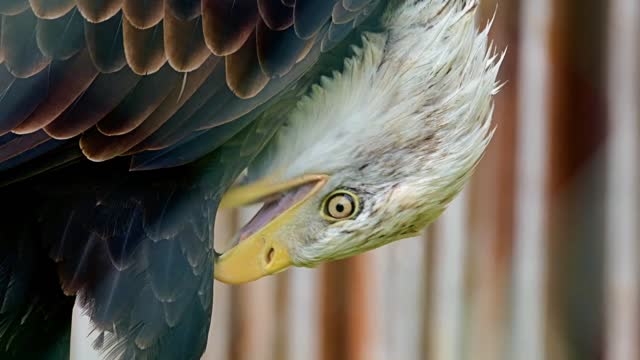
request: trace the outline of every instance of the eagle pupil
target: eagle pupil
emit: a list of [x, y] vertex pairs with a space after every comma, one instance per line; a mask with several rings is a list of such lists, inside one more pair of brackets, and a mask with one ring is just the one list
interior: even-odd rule
[[341, 213], [345, 210], [344, 207], [344, 205], [342, 204], [337, 204], [336, 206], [336, 210]]

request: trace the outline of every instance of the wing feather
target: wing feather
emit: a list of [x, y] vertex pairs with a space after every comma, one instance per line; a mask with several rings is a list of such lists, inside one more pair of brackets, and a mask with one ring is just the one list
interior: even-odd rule
[[327, 22], [330, 19], [334, 5], [336, 0], [317, 1], [313, 0], [297, 0], [294, 9], [294, 25], [296, 32], [301, 38], [306, 39], [313, 37]]
[[286, 29], [293, 24], [293, 7], [286, 6], [279, 0], [258, 0], [258, 9], [265, 24], [272, 30], [278, 31]]
[[[0, 14], [0, 63], [1, 65], [4, 61], [4, 51], [1, 42], [3, 30], [4, 16]], [[0, 66], [0, 68], [4, 68], [4, 66]]]
[[163, 24], [160, 23], [153, 27], [145, 29], [139, 29], [132, 25], [126, 17], [123, 20], [123, 35], [125, 56], [129, 65], [134, 72], [140, 75], [146, 75], [155, 73], [165, 64], [166, 60], [163, 35]]
[[254, 113], [246, 115], [235, 121], [225, 124], [219, 126], [214, 129], [201, 130], [195, 133], [172, 146], [155, 151], [149, 151], [142, 153], [132, 156], [131, 169], [136, 171], [149, 170], [154, 170], [179, 166], [187, 164], [216, 150], [235, 135], [249, 125], [258, 115]]
[[171, 66], [178, 71], [185, 72], [189, 72], [195, 70], [203, 64], [211, 54], [205, 43], [201, 25], [202, 17], [196, 17], [192, 19], [183, 19], [173, 15], [173, 12], [166, 9], [164, 19], [164, 44], [168, 60]]
[[250, 37], [238, 51], [226, 56], [226, 78], [227, 84], [234, 94], [243, 99], [249, 99], [259, 94], [269, 81], [269, 77], [262, 71], [258, 57], [257, 50], [256, 36], [253, 32]]
[[[18, 154], [15, 154], [9, 158], [5, 159], [0, 165], [0, 171], [4, 171], [12, 169], [31, 160], [39, 157], [47, 153], [52, 152], [63, 145], [64, 141], [60, 141], [53, 139], [49, 139], [25, 151]], [[10, 133], [2, 136], [0, 139], [18, 136]], [[26, 136], [34, 136], [32, 133]]]
[[121, 10], [124, 0], [76, 0], [77, 7], [87, 21], [94, 23], [98, 23], [103, 22], [113, 17]]
[[73, 8], [75, 4], [74, 0], [29, 0], [30, 6], [36, 16], [42, 19], [56, 19], [65, 15]]
[[163, 19], [164, 7], [163, 0], [125, 0], [122, 10], [126, 18], [131, 25], [142, 30], [156, 26]]
[[304, 40], [298, 37], [292, 27], [282, 31], [275, 31], [269, 28], [264, 22], [259, 21], [256, 32], [257, 55], [262, 72], [269, 77], [279, 77], [288, 73], [308, 47], [315, 42], [315, 38]]
[[8, 70], [15, 76], [21, 78], [28, 78], [44, 70], [51, 63], [51, 58], [43, 54], [38, 47], [36, 37], [36, 27], [38, 19], [29, 9], [13, 16], [4, 16], [2, 20], [2, 31], [0, 43], [4, 57], [4, 63]]
[[[273, 80], [262, 93], [251, 99], [230, 101], [226, 99], [233, 96], [229, 90], [225, 88], [218, 92], [185, 121], [180, 124], [162, 139], [165, 143], [173, 145], [153, 152], [137, 154], [132, 158], [132, 168], [139, 170], [147, 170], [184, 165], [202, 157], [218, 148], [221, 144], [229, 138], [225, 136], [232, 136], [254, 120], [258, 115], [260, 111], [252, 111], [269, 100], [271, 93], [277, 93], [308, 70], [315, 62], [319, 55], [319, 46], [315, 46], [305, 60], [301, 62], [289, 73], [285, 77]], [[200, 132], [190, 136], [185, 135]], [[233, 122], [229, 119], [238, 119]]]
[[202, 22], [204, 35], [206, 44], [215, 55], [224, 56], [232, 54], [240, 50], [253, 33], [259, 16], [257, 6], [256, 0], [237, 0], [233, 1], [221, 0], [202, 0]]
[[107, 20], [100, 23], [94, 23], [85, 20], [85, 27], [84, 25], [86, 45], [89, 50], [92, 59], [96, 67], [103, 73], [110, 73], [115, 72], [123, 68], [126, 64], [126, 60], [123, 46], [122, 21], [121, 13], [116, 16], [112, 16]]
[[[173, 87], [169, 89], [170, 91], [142, 123], [117, 137], [111, 138], [104, 134], [104, 128], [100, 126], [102, 122], [97, 125], [102, 132], [94, 131], [87, 132], [81, 139], [80, 143], [84, 153], [88, 157], [100, 161], [104, 161], [119, 155], [127, 151], [144, 139], [165, 123], [200, 87], [209, 76], [218, 62], [218, 58], [213, 58], [204, 66], [203, 66], [187, 77], [184, 85], [181, 83], [174, 83]], [[144, 91], [145, 95], [150, 91]], [[109, 117], [104, 120], [109, 120]], [[142, 101], [135, 104], [142, 103]]]
[[44, 130], [53, 137], [57, 139], [68, 139], [79, 135], [93, 126], [116, 108], [128, 95], [135, 87], [142, 77], [135, 74], [127, 67], [126, 67], [117, 72], [109, 74], [99, 74], [97, 78], [81, 96], [76, 103], [71, 106], [62, 114], [50, 124], [46, 126]]
[[[180, 74], [166, 64], [159, 72], [143, 77], [138, 83], [131, 93], [108, 115], [97, 124], [97, 130], [106, 136], [122, 135], [128, 133], [142, 124], [146, 118], [158, 108], [162, 102], [176, 86], [180, 86], [181, 78]], [[89, 145], [86, 143], [80, 143], [84, 145]]]
[[0, 66], [0, 94], [5, 94], [5, 92], [12, 84], [15, 80], [16, 79], [4, 66]]
[[[0, 250], [0, 359], [62, 359], [70, 357], [68, 351], [71, 309], [73, 305], [73, 299], [64, 296], [60, 290], [54, 265], [41, 250], [43, 245], [38, 238], [36, 217], [25, 216], [30, 212], [30, 203], [13, 202], [11, 212], [4, 213], [0, 221], [0, 226], [3, 230]], [[13, 199], [9, 194], [1, 194], [3, 199]]]
[[185, 21], [189, 21], [194, 19], [201, 14], [201, 0], [165, 0], [165, 9], [170, 12], [172, 16], [180, 20]]
[[358, 12], [354, 11], [347, 10], [344, 6], [342, 1], [338, 1], [334, 6], [332, 13], [332, 17], [333, 23], [338, 24], [343, 24], [352, 21], [358, 14]]
[[[313, 46], [322, 43], [322, 51], [328, 51], [346, 37], [377, 0], [349, 2], [350, 10], [344, 1], [305, 0], [295, 1], [269, 0], [121, 0], [77, 0], [75, 8], [69, 6], [70, 0], [11, 0], [2, 4], [4, 11], [15, 15], [3, 15], [0, 25], [0, 39], [10, 39], [0, 46], [0, 59], [6, 67], [0, 83], [6, 90], [0, 98], [0, 134], [10, 131], [24, 133], [42, 129], [55, 139], [67, 139], [85, 134], [80, 142], [92, 159], [109, 159], [114, 156], [161, 150], [200, 132], [240, 118], [278, 94], [298, 78], [287, 75], [307, 58]], [[213, 59], [219, 59], [211, 53], [224, 55], [225, 67], [220, 66], [194, 91], [181, 90], [179, 106], [160, 106], [169, 93], [192, 82], [183, 82], [181, 73], [197, 72]], [[79, 70], [77, 76], [62, 76], [63, 63], [71, 64], [88, 54], [97, 74]], [[32, 41], [16, 41], [26, 34], [31, 35]], [[72, 91], [50, 91], [64, 88]], [[318, 35], [324, 25], [327, 30]], [[155, 77], [160, 72], [167, 77]]]
[[0, 163], [4, 162], [32, 149], [41, 144], [51, 139], [46, 133], [42, 132], [36, 132], [27, 136], [22, 136], [16, 137], [0, 146]]
[[68, 59], [85, 47], [84, 30], [84, 21], [78, 12], [74, 9], [63, 16], [52, 20], [43, 19], [39, 19], [36, 28], [36, 38], [38, 47], [44, 55], [57, 60], [64, 60]]
[[16, 15], [24, 11], [29, 8], [29, 4], [27, 0], [4, 0], [0, 2], [0, 14], [5, 15]]
[[365, 8], [371, 1], [372, 0], [342, 0], [343, 6], [346, 9], [350, 11], [356, 12]]
[[176, 142], [183, 136], [187, 136], [189, 134], [177, 131], [186, 123], [190, 121], [194, 114], [206, 104], [214, 96], [220, 96], [224, 92], [230, 94], [224, 82], [225, 72], [223, 66], [217, 66], [209, 77], [205, 82], [196, 92], [176, 113], [155, 132], [134, 148], [132, 152], [137, 153], [144, 150], [158, 150], [166, 147]]
[[49, 86], [47, 91], [48, 95], [29, 116], [19, 125], [15, 127], [12, 131], [17, 134], [24, 134], [33, 132], [41, 129], [53, 121], [69, 107], [91, 84], [98, 74], [97, 70], [94, 66], [87, 51], [83, 50], [70, 59], [70, 61], [56, 62], [51, 66]]
[[330, 50], [341, 42], [345, 37], [349, 35], [353, 28], [353, 21], [345, 23], [339, 24], [332, 23], [329, 28], [329, 30], [324, 36], [322, 43], [322, 51], [325, 52]]
[[0, 135], [7, 133], [20, 124], [26, 119], [47, 96], [47, 92], [49, 85], [49, 78], [48, 73], [43, 71], [31, 77], [24, 79], [15, 79], [11, 81], [8, 87], [0, 97], [0, 128]]
[[164, 312], [162, 302], [155, 297], [149, 285], [142, 289], [140, 297], [136, 301], [132, 311], [132, 323], [140, 325], [134, 339], [134, 343], [139, 349], [144, 350], [151, 348], [160, 336], [167, 329], [163, 317], [157, 315]]

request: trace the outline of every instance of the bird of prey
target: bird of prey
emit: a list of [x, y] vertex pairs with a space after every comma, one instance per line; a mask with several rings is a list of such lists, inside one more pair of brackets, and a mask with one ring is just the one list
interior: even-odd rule
[[[311, 267], [321, 262], [347, 257], [417, 233], [440, 214], [462, 187], [482, 155], [492, 134], [491, 117], [500, 57], [487, 41], [487, 30], [475, 25], [476, 0], [1, 0], [0, 5], [0, 279], [0, 358], [56, 359], [68, 356], [70, 313], [74, 303], [83, 308], [95, 329], [95, 345], [106, 359], [198, 359], [205, 348], [211, 313], [213, 277], [229, 283], [242, 283], [295, 266]], [[213, 248], [212, 230], [218, 207], [237, 207], [263, 202], [263, 208], [237, 233], [237, 245], [220, 255]]]

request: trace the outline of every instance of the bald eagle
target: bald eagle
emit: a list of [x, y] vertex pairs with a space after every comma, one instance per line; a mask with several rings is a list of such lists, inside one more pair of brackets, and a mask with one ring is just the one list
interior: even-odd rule
[[[230, 283], [243, 283], [296, 266], [312, 267], [327, 260], [344, 258], [417, 233], [436, 218], [464, 185], [491, 138], [492, 98], [498, 87], [496, 77], [501, 58], [487, 41], [487, 31], [475, 25], [477, 0], [3, 0], [0, 4], [0, 200], [0, 350], [2, 358], [63, 358], [67, 355], [71, 308], [76, 300], [91, 320], [98, 338], [94, 344], [107, 359], [198, 359], [205, 348], [211, 313], [213, 278]], [[213, 249], [212, 229], [218, 207], [238, 207], [263, 202], [263, 207], [236, 235], [236, 245], [221, 255]]]

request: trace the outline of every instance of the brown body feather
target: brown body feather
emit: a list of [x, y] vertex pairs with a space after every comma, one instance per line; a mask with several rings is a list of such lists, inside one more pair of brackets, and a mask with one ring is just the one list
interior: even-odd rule
[[187, 20], [176, 17], [169, 9], [165, 10], [164, 25], [164, 44], [167, 57], [170, 64], [174, 69], [183, 72], [189, 72], [194, 70], [201, 66], [209, 56], [213, 56], [205, 43], [201, 23], [202, 19], [198, 17], [190, 20]]
[[143, 140], [157, 129], [177, 111], [198, 89], [208, 77], [216, 66], [218, 58], [213, 58], [188, 76], [184, 85], [179, 81], [171, 81], [172, 85], [167, 93], [153, 110], [136, 126], [123, 130], [119, 136], [112, 136], [106, 135], [102, 123], [97, 124], [99, 131], [88, 132], [80, 139], [80, 145], [85, 156], [94, 161], [104, 161], [124, 153]]
[[0, 14], [7, 15], [15, 15], [21, 13], [29, 7], [29, 2], [26, 0], [3, 0], [0, 4]]
[[69, 12], [73, 8], [75, 4], [75, 0], [28, 0], [31, 8], [36, 16], [42, 19], [56, 19], [63, 16]]
[[121, 10], [124, 0], [76, 0], [77, 7], [87, 21], [94, 23], [99, 23], [108, 20]]
[[163, 19], [164, 11], [164, 3], [160, 0], [125, 0], [123, 10], [125, 17], [131, 25], [139, 29], [147, 29], [157, 25]]
[[163, 29], [163, 24], [161, 23], [153, 27], [145, 29], [139, 29], [132, 25], [126, 17], [123, 17], [123, 35], [125, 55], [129, 65], [134, 72], [140, 75], [146, 75], [156, 73], [166, 62], [166, 58], [164, 46]]
[[68, 59], [85, 47], [84, 26], [84, 21], [78, 12], [75, 10], [69, 12], [61, 17], [51, 20], [43, 19], [39, 19], [36, 28], [36, 38], [38, 47], [43, 54], [57, 60], [64, 60]]
[[42, 103], [31, 113], [29, 117], [18, 126], [13, 129], [13, 132], [17, 134], [24, 134], [34, 132], [43, 128], [65, 111], [91, 84], [98, 74], [90, 58], [86, 49], [77, 54], [68, 61], [59, 62], [52, 65], [50, 78], [49, 93]]
[[225, 0], [202, 0], [202, 21], [206, 44], [216, 56], [224, 56], [232, 54], [240, 50], [253, 33], [259, 16], [256, 0], [239, 0], [230, 2]]
[[24, 11], [14, 16], [4, 16], [0, 44], [4, 58], [5, 67], [15, 76], [21, 78], [28, 78], [44, 70], [51, 63], [51, 58], [43, 54], [38, 47], [35, 30], [38, 19], [31, 11]]
[[282, 0], [258, 0], [258, 8], [264, 22], [270, 29], [278, 31], [286, 29], [292, 25], [293, 25], [293, 7], [287, 6], [280, 1]]
[[51, 123], [45, 127], [45, 131], [53, 137], [59, 139], [68, 139], [79, 135], [93, 126], [106, 116], [124, 100], [142, 78], [134, 73], [127, 67], [113, 74], [100, 74], [87, 90], [82, 94], [77, 103], [70, 107], [62, 114]]

